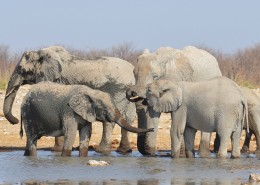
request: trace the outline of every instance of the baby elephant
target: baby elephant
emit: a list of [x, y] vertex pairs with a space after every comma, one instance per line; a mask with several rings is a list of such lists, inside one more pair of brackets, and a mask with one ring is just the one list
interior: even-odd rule
[[[127, 123], [115, 106], [115, 104], [109, 94], [96, 90], [94, 90], [86, 86], [76, 85], [62, 85], [50, 82], [43, 82], [33, 86], [24, 99], [21, 108], [21, 124], [23, 123], [26, 132], [27, 140], [26, 149], [24, 155], [27, 156], [33, 156], [37, 155], [36, 148], [37, 140], [44, 136], [64, 136], [64, 144], [62, 152], [62, 156], [70, 156], [77, 130], [79, 130], [80, 143], [79, 150], [79, 156], [87, 156], [88, 152], [88, 147], [91, 134], [91, 122], [96, 121], [111, 122], [115, 122], [120, 126], [128, 131], [138, 133], [154, 131], [151, 129], [140, 129], [133, 127]], [[21, 125], [21, 136], [23, 132]]]
[[[187, 151], [192, 151], [194, 148], [195, 131], [200, 130], [206, 132], [218, 132], [220, 139], [220, 148], [218, 153], [218, 157], [223, 158], [227, 158], [227, 147], [230, 136], [232, 140], [232, 152], [231, 156], [234, 158], [240, 157], [240, 150], [239, 142], [245, 119], [248, 127], [248, 118], [247, 111], [248, 113], [247, 101], [240, 88], [235, 82], [225, 77], [218, 77], [207, 81], [195, 82], [180, 82], [176, 83], [166, 80], [159, 80], [147, 86], [147, 92], [146, 94], [148, 106], [152, 107], [156, 112], [171, 112], [172, 116], [171, 134], [171, 147], [172, 157], [179, 157], [180, 143], [184, 133], [185, 147]], [[192, 154], [187, 154], [185, 155], [189, 156]]]

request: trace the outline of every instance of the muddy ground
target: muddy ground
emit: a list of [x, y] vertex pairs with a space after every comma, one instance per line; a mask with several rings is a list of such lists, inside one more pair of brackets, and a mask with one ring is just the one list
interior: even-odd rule
[[[3, 116], [3, 102], [6, 91], [0, 90], [0, 108], [1, 106], [0, 113], [0, 151], [3, 151], [15, 149], [24, 149], [26, 141], [26, 135], [21, 139], [19, 135], [20, 128], [20, 124], [14, 125], [10, 124]], [[163, 114], [160, 120], [158, 135], [157, 140], [157, 150], [170, 150], [170, 114]], [[30, 88], [30, 85], [25, 85], [20, 88], [17, 94], [16, 98], [14, 102], [13, 111], [12, 111], [15, 116], [20, 119], [20, 107], [22, 100], [24, 96]], [[99, 122], [94, 122], [93, 125], [92, 137], [91, 138], [90, 145], [95, 146], [100, 142], [102, 131], [102, 124]], [[38, 142], [38, 148], [49, 148], [53, 146], [54, 142], [54, 137], [42, 137]], [[120, 126], [116, 125], [113, 133], [112, 140], [113, 138], [112, 147], [113, 150], [117, 148], [121, 137]], [[136, 144], [137, 138], [137, 134], [131, 133], [131, 144], [133, 149], [137, 150]], [[250, 152], [255, 151], [256, 147], [255, 137], [253, 137], [251, 143], [250, 148]], [[199, 131], [196, 135], [196, 142], [195, 140], [196, 150], [198, 147], [200, 136]], [[240, 141], [242, 146], [244, 140], [245, 135], [244, 131]], [[214, 134], [211, 141], [211, 149], [213, 148]], [[78, 141], [76, 138], [74, 145], [75, 147], [78, 145]], [[137, 122], [135, 119], [134, 126], [137, 126]], [[231, 148], [229, 145], [229, 151]]]

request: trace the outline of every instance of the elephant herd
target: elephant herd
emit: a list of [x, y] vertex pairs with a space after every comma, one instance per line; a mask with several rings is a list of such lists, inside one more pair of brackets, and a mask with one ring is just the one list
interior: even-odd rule
[[[172, 120], [171, 131], [171, 157], [178, 158], [183, 147], [186, 157], [194, 157], [194, 142], [196, 130], [202, 130], [199, 152], [200, 157], [208, 157], [210, 153], [209, 147], [211, 132], [218, 132], [215, 141], [214, 150], [218, 152], [218, 157], [227, 158], [227, 145], [231, 137], [232, 147], [231, 157], [236, 158], [240, 157], [240, 148], [239, 144], [242, 129], [247, 129], [247, 136], [242, 151], [248, 150], [252, 132], [256, 138], [257, 148], [256, 153], [260, 154], [260, 97], [253, 90], [238, 86], [234, 81], [222, 76], [217, 60], [209, 53], [196, 47], [188, 46], [181, 50], [170, 48], [160, 48], [152, 53], [147, 51], [139, 56], [135, 67], [127, 61], [115, 57], [81, 58], [73, 55], [60, 46], [53, 46], [36, 51], [29, 51], [24, 53], [20, 61], [15, 68], [7, 86], [3, 109], [4, 115], [10, 123], [16, 124], [20, 121], [12, 115], [12, 107], [17, 92], [20, 86], [26, 84], [35, 84], [24, 98], [21, 108], [21, 122], [24, 126], [27, 138], [25, 155], [36, 155], [37, 140], [44, 136], [55, 136], [55, 150], [62, 151], [62, 156], [70, 156], [77, 130], [79, 130], [79, 156], [87, 156], [89, 142], [91, 135], [91, 122], [98, 120], [103, 123], [103, 130], [101, 142], [96, 149], [97, 152], [106, 153], [111, 153], [111, 139], [114, 123], [122, 127], [122, 137], [117, 151], [123, 153], [132, 152], [128, 131], [138, 133], [137, 146], [140, 153], [144, 155], [152, 155], [156, 153], [156, 139], [161, 112], [171, 113]], [[137, 114], [138, 128], [131, 126]], [[21, 135], [24, 133], [21, 125]]]

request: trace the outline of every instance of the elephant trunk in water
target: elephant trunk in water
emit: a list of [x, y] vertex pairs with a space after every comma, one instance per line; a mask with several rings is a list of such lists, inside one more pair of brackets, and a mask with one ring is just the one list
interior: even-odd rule
[[136, 128], [128, 124], [127, 122], [123, 117], [121, 113], [117, 110], [116, 111], [114, 121], [120, 126], [126, 130], [131, 132], [138, 133], [149, 132], [153, 132], [154, 130], [153, 128], [145, 129], [140, 128]]
[[14, 72], [11, 77], [9, 81], [8, 86], [6, 92], [5, 98], [4, 100], [3, 111], [6, 118], [11, 124], [16, 124], [20, 121], [15, 117], [13, 116], [12, 112], [12, 108], [14, 100], [16, 96], [16, 94], [21, 84], [21, 77], [15, 72]]
[[138, 128], [148, 129], [149, 128], [154, 128], [154, 132], [151, 132], [143, 134], [138, 135], [137, 139], [137, 143], [138, 151], [143, 155], [151, 155], [155, 154], [156, 150], [156, 136], [157, 134], [159, 121], [160, 113], [154, 112], [153, 110], [146, 106], [145, 99], [145, 88], [140, 87], [136, 85], [129, 88], [126, 93], [126, 96], [129, 101], [137, 103], [136, 104], [136, 108], [138, 119]]

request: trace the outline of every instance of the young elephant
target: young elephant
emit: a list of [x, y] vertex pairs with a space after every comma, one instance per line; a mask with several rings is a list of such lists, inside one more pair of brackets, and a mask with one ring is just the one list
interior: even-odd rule
[[[194, 140], [196, 131], [199, 130], [206, 132], [212, 132], [216, 131], [220, 137], [220, 148], [218, 154], [220, 158], [227, 158], [227, 147], [230, 136], [232, 140], [232, 158], [239, 158], [240, 154], [239, 142], [245, 118], [248, 119], [247, 110], [248, 112], [247, 101], [238, 85], [230, 79], [223, 77], [218, 77], [207, 81], [197, 82], [180, 82], [176, 83], [166, 80], [160, 80], [148, 85], [146, 94], [148, 106], [152, 107], [156, 112], [171, 112], [172, 116], [171, 137], [172, 157], [179, 157], [180, 141], [184, 133], [185, 147], [187, 151], [194, 149]], [[192, 154], [186, 154], [189, 156]]]
[[[254, 134], [256, 138], [256, 143], [257, 147], [255, 153], [258, 156], [260, 156], [260, 98], [258, 94], [253, 90], [246, 87], [240, 87], [243, 93], [247, 99], [248, 107], [248, 116], [249, 130], [250, 132], [246, 134], [246, 137], [243, 146], [241, 150], [242, 153], [249, 152], [249, 146], [252, 134]], [[219, 138], [217, 134], [214, 143], [214, 150], [216, 153], [219, 149]]]
[[[114, 102], [108, 94], [98, 90], [94, 90], [86, 86], [78, 85], [62, 85], [50, 82], [43, 82], [33, 86], [24, 99], [21, 108], [21, 119], [25, 129], [27, 137], [26, 149], [24, 155], [28, 156], [28, 155], [32, 156], [36, 155], [36, 148], [37, 140], [44, 136], [65, 136], [64, 140], [64, 144], [62, 152], [62, 156], [70, 156], [77, 130], [79, 130], [80, 143], [79, 150], [79, 156], [87, 156], [89, 140], [91, 135], [91, 122], [96, 121], [115, 122], [120, 126], [128, 131], [138, 133], [151, 131], [154, 129], [140, 129], [130, 126], [116, 108]], [[21, 126], [21, 136], [23, 131]]]

